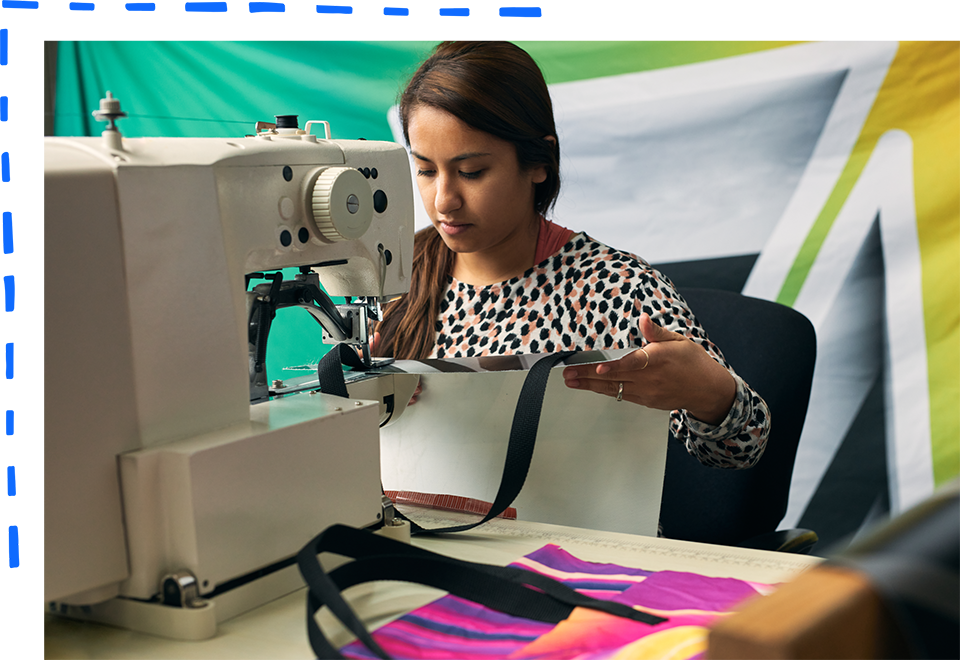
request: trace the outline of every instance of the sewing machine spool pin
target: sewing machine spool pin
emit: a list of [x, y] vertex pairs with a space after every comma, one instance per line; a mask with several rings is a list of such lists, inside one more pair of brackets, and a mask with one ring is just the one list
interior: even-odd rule
[[105, 146], [112, 151], [123, 151], [122, 142], [122, 138], [115, 121], [128, 115], [120, 109], [120, 101], [114, 97], [110, 91], [106, 91], [106, 97], [100, 100], [99, 109], [92, 112], [92, 114], [97, 121], [106, 121], [107, 125], [102, 134]]
[[267, 139], [274, 137], [293, 137], [313, 142], [317, 140], [318, 136], [313, 135], [311, 131], [313, 125], [321, 125], [325, 128], [322, 139], [331, 140], [331, 131], [329, 122], [324, 120], [308, 120], [303, 130], [298, 128], [298, 115], [275, 115], [276, 122], [256, 121], [254, 134], [246, 137], [263, 137]]

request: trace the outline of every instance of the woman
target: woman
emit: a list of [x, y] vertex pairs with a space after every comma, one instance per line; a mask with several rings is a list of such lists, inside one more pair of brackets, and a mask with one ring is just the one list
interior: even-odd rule
[[418, 232], [415, 240], [413, 276], [410, 292], [386, 311], [375, 353], [400, 358], [453, 357], [637, 347], [635, 351], [610, 364], [570, 366], [562, 372], [567, 386], [658, 409], [672, 410], [671, 430], [702, 463], [719, 467], [750, 467], [761, 457], [769, 431], [769, 412], [763, 400], [731, 370], [667, 278], [638, 257], [601, 244], [584, 233], [575, 233], [544, 219], [559, 194], [559, 146], [550, 98], [541, 72], [530, 56], [514, 44], [495, 42], [441, 43], [413, 76], [401, 97], [400, 114], [404, 135], [417, 165], [417, 185], [433, 226]]

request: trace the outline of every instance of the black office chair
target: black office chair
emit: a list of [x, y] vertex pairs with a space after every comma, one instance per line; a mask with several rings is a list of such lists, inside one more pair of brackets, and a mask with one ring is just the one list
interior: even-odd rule
[[726, 291], [689, 288], [680, 291], [709, 336], [719, 347], [736, 372], [762, 396], [771, 410], [771, 432], [764, 455], [753, 468], [741, 470], [711, 468], [700, 464], [674, 437], [669, 440], [660, 518], [664, 535], [675, 539], [794, 552], [809, 552], [817, 537], [811, 530], [776, 531], [786, 510], [795, 457], [807, 410], [816, 356], [816, 336], [813, 326], [805, 316], [787, 306]]

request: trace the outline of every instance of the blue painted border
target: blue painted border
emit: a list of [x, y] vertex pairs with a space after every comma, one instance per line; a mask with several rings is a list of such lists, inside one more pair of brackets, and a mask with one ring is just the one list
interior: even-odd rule
[[25, 114], [25, 99], [17, 81], [24, 67], [27, 34], [42, 21], [34, 21], [34, 4], [30, 2], [3, 2], [0, 6], [0, 59], [0, 119], [3, 129], [0, 139], [0, 312], [3, 316], [3, 331], [0, 335], [0, 566], [10, 566], [10, 594], [0, 594], [0, 601], [10, 600], [17, 594], [30, 568], [32, 552], [30, 526], [22, 510], [30, 494], [30, 471], [20, 452], [29, 430], [28, 410], [19, 395], [27, 381], [29, 360], [27, 340], [20, 327], [30, 305], [30, 283], [22, 263], [27, 254], [27, 214], [20, 199], [27, 172], [27, 161], [18, 137]]
[[[573, 8], [573, 0], [250, 0], [246, 3], [224, 0], [170, 0], [149, 3], [142, 0], [0, 0], [0, 120], [4, 129], [0, 137], [0, 312], [3, 316], [3, 331], [0, 335], [0, 567], [11, 567], [9, 600], [17, 595], [31, 565], [30, 524], [22, 510], [30, 492], [30, 471], [21, 450], [29, 432], [29, 413], [20, 396], [29, 374], [29, 347], [21, 327], [30, 305], [30, 283], [23, 262], [28, 250], [27, 215], [20, 198], [27, 175], [26, 155], [18, 137], [26, 112], [26, 102], [18, 81], [26, 60], [26, 40], [32, 30], [51, 17], [72, 25], [92, 25], [111, 18], [128, 25], [152, 25], [171, 18], [185, 25], [225, 26], [238, 21], [253, 26], [283, 26], [300, 19], [321, 27], [350, 27], [368, 20], [384, 27], [405, 28], [425, 21], [442, 28], [468, 28], [484, 20], [502, 28], [538, 29], [565, 17]], [[0, 594], [0, 602], [7, 600], [6, 594]]]

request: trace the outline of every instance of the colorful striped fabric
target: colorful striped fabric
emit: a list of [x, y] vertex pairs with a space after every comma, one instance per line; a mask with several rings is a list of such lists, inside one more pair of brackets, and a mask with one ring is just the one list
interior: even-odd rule
[[[549, 576], [592, 596], [619, 601], [669, 619], [655, 627], [586, 609], [576, 609], [563, 623], [552, 625], [506, 615], [450, 595], [441, 598], [402, 617], [376, 631], [373, 636], [391, 657], [412, 659], [469, 658], [509, 658], [519, 660], [589, 660], [657, 658], [684, 660], [701, 656], [706, 648], [707, 628], [712, 621], [749, 596], [771, 592], [772, 586], [728, 578], [712, 578], [690, 573], [671, 571], [654, 572], [611, 564], [591, 563], [579, 559], [555, 545], [547, 545], [512, 564]], [[375, 658], [356, 641], [341, 649], [346, 658]]]

